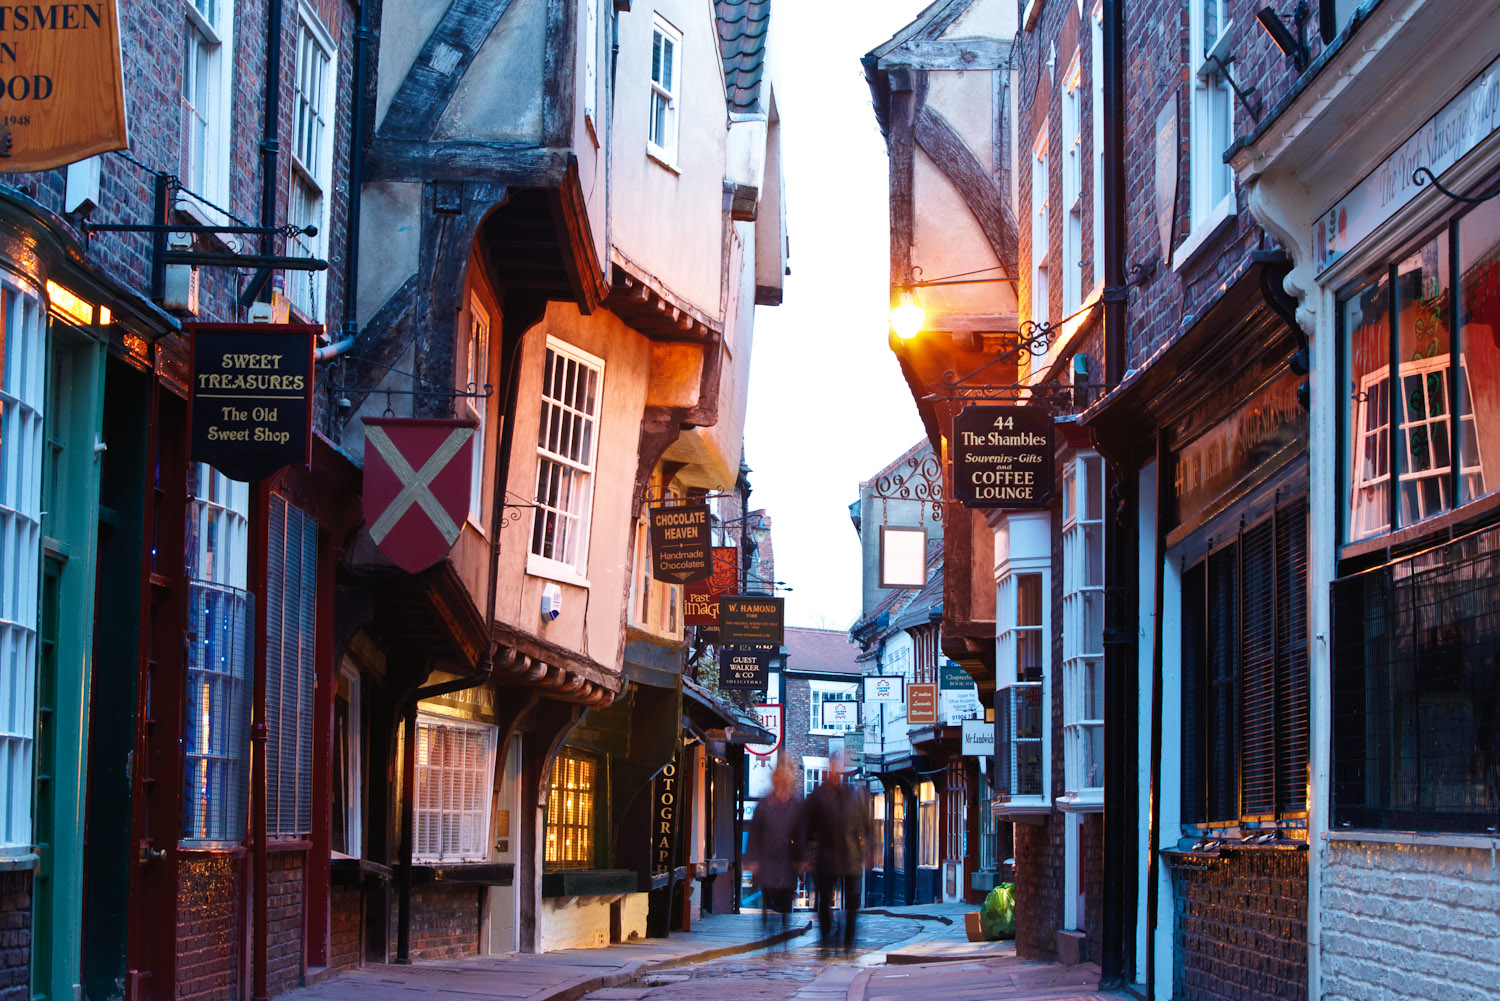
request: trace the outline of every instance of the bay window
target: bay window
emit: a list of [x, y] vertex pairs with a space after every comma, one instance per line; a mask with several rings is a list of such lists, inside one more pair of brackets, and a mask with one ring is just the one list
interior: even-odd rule
[[1103, 575], [1103, 519], [1104, 491], [1102, 459], [1094, 452], [1079, 453], [1065, 466], [1062, 498], [1063, 536], [1062, 650], [1063, 658], [1063, 731], [1067, 801], [1102, 806], [1103, 762], [1103, 700], [1104, 678], [1103, 641], [1104, 580]]
[[996, 609], [996, 795], [1007, 814], [1049, 812], [1050, 730], [1050, 658], [1052, 646], [1051, 596], [1051, 522], [1049, 512], [1010, 512], [996, 531], [997, 588]]

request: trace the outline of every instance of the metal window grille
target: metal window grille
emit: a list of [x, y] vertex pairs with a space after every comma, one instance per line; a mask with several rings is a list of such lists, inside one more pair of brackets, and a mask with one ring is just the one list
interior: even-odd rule
[[1500, 529], [1489, 528], [1396, 562], [1336, 580], [1333, 585], [1333, 814], [1335, 826], [1383, 829], [1491, 833], [1500, 827], [1500, 724], [1495, 693], [1500, 691]]
[[31, 809], [35, 728], [35, 688], [41, 553], [41, 493], [44, 440], [43, 408], [47, 352], [46, 306], [34, 292], [5, 280], [0, 286], [0, 468], [0, 848], [29, 848], [32, 836]]
[[488, 858], [489, 810], [493, 785], [496, 727], [439, 717], [418, 716], [417, 732], [413, 860], [425, 863], [483, 861]]
[[1103, 564], [1103, 474], [1101, 457], [1088, 453], [1079, 455], [1065, 470], [1064, 491], [1062, 638], [1064, 697], [1064, 745], [1066, 790], [1071, 793], [1103, 788], [1103, 617], [1104, 597]]
[[596, 448], [596, 426], [602, 368], [550, 345], [546, 348], [538, 440], [538, 462], [530, 553], [583, 571], [587, 553], [587, 530]]
[[1271, 515], [1245, 528], [1231, 541], [1183, 573], [1183, 818], [1186, 823], [1212, 826], [1274, 824], [1306, 815], [1308, 708], [1307, 607], [1306, 602], [1307, 512], [1304, 498], [1278, 506]]
[[546, 812], [546, 842], [544, 864], [551, 869], [587, 869], [595, 866], [595, 806], [597, 765], [595, 761], [568, 750], [560, 753], [554, 762]]
[[267, 833], [273, 836], [300, 837], [311, 833], [312, 813], [311, 773], [313, 700], [316, 683], [315, 646], [317, 551], [317, 524], [279, 494], [270, 500], [267, 582], [266, 720], [268, 729], [266, 761]]

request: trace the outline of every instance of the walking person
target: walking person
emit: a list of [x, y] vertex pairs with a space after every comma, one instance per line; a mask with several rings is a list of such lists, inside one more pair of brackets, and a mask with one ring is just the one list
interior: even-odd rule
[[749, 868], [754, 873], [762, 894], [762, 925], [768, 928], [773, 912], [780, 915], [781, 931], [786, 931], [792, 906], [799, 865], [805, 853], [805, 803], [795, 788], [796, 774], [789, 758], [782, 754], [773, 772], [771, 795], [759, 801], [751, 819], [746, 855]]
[[807, 824], [816, 881], [820, 933], [825, 944], [833, 944], [833, 900], [836, 890], [842, 892], [843, 949], [847, 953], [853, 949], [857, 913], [860, 907], [863, 875], [873, 838], [872, 828], [866, 796], [845, 781], [842, 753], [831, 755], [829, 772], [807, 800]]

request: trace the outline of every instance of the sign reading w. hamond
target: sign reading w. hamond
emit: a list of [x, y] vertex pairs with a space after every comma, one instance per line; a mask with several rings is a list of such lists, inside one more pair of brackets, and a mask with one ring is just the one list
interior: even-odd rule
[[674, 584], [694, 583], [708, 579], [715, 571], [708, 504], [692, 504], [656, 507], [649, 510], [652, 559], [652, 578]]
[[784, 602], [781, 598], [752, 595], [725, 596], [720, 598], [720, 643], [725, 646], [759, 646], [780, 647], [784, 641]]
[[1038, 407], [992, 406], [968, 406], [954, 419], [952, 440], [954, 497], [969, 508], [1039, 508], [1045, 505], [1052, 494], [1054, 469], [1053, 425], [1050, 414]]

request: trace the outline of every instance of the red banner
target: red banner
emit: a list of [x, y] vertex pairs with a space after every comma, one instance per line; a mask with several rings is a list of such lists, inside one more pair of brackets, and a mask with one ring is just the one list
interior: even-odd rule
[[736, 593], [738, 583], [738, 549], [734, 546], [722, 546], [713, 549], [714, 572], [706, 582], [686, 585], [684, 589], [684, 623], [690, 626], [717, 626], [719, 621], [719, 599], [720, 595]]
[[413, 573], [427, 568], [447, 555], [460, 532], [470, 504], [473, 439], [477, 421], [404, 418], [363, 418], [366, 430], [363, 508], [371, 537], [384, 554], [399, 567]]

